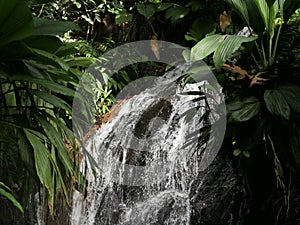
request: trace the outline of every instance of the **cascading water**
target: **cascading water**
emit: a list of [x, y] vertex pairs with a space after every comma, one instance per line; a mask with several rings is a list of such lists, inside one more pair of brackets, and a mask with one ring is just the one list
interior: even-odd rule
[[223, 101], [221, 93], [212, 88], [207, 88], [210, 84], [206, 81], [190, 83], [183, 87], [178, 79], [189, 66], [185, 65], [176, 68], [162, 77], [157, 78], [149, 88], [123, 101], [118, 112], [111, 121], [102, 125], [100, 129], [88, 140], [86, 148], [93, 158], [96, 166], [96, 177], [90, 169], [88, 173], [88, 186], [86, 199], [78, 193], [74, 193], [72, 216], [71, 214], [72, 225], [163, 225], [185, 225], [190, 224], [191, 212], [190, 200], [192, 196], [191, 189], [193, 183], [200, 172], [207, 168], [218, 152], [218, 147], [213, 144], [223, 139], [217, 136], [220, 135], [213, 126], [223, 118], [216, 107]]

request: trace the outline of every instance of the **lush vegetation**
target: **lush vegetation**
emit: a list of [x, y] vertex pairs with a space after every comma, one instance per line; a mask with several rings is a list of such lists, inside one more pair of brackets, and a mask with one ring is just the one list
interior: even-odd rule
[[[72, 111], [71, 107], [74, 94], [79, 81], [86, 68], [103, 53], [123, 43], [143, 39], [161, 39], [191, 47], [193, 61], [203, 60], [212, 67], [220, 84], [223, 86], [227, 104], [228, 126], [222, 150], [230, 155], [240, 171], [243, 185], [254, 203], [249, 204], [249, 217], [257, 218], [263, 214], [264, 221], [249, 220], [249, 224], [256, 224], [260, 222], [266, 224], [292, 224], [297, 215], [293, 208], [299, 199], [300, 153], [300, 47], [300, 9], [300, 2], [291, 0], [204, 0], [162, 1], [158, 0], [136, 1], [126, 1], [32, 0], [28, 1], [12, 0], [8, 1], [0, 0], [0, 83], [0, 122], [1, 126], [0, 139], [0, 198], [4, 200], [3, 205], [8, 205], [12, 202], [20, 212], [24, 212], [27, 219], [31, 218], [33, 194], [40, 190], [43, 194], [44, 204], [49, 210], [49, 214], [55, 215], [59, 205], [70, 205], [70, 197], [74, 189], [84, 192], [85, 186], [84, 176], [79, 171], [78, 162], [81, 158], [71, 129]], [[114, 96], [129, 82], [139, 77], [163, 73], [165, 66], [152, 63], [144, 63], [126, 68], [113, 76], [106, 85], [96, 91], [95, 96], [99, 99], [98, 119], [107, 111], [114, 100]], [[238, 33], [244, 29], [244, 33]]]

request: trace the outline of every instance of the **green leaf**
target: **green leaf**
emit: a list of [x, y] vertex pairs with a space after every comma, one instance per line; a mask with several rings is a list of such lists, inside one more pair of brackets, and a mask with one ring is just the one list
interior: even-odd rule
[[18, 129], [18, 137], [19, 153], [23, 163], [27, 166], [26, 167], [33, 177], [36, 177], [36, 175], [34, 163], [34, 157], [31, 146], [27, 138], [26, 137], [24, 132], [23, 129]]
[[276, 0], [266, 0], [267, 3], [269, 7], [272, 7]]
[[255, 3], [260, 13], [266, 28], [269, 34], [273, 35], [275, 23], [274, 22], [275, 19], [279, 9], [278, 6], [278, 4], [273, 4], [273, 5], [269, 7], [267, 1], [265, 0], [254, 0]]
[[198, 19], [194, 21], [192, 25], [192, 29], [190, 31], [191, 35], [197, 40], [199, 40], [204, 36], [209, 33], [213, 32], [216, 26], [215, 22], [211, 19], [203, 18], [198, 18]]
[[49, 53], [53, 53], [58, 50], [59, 47], [62, 46], [62, 43], [59, 38], [52, 36], [46, 36], [40, 35], [42, 36], [30, 36], [30, 37], [25, 39], [24, 41], [26, 44], [27, 45], [32, 48], [38, 49], [49, 52]]
[[137, 5], [137, 9], [139, 13], [149, 19], [152, 15], [153, 16], [156, 11], [156, 5], [154, 4], [148, 4], [138, 3]]
[[58, 152], [58, 154], [63, 163], [62, 165], [66, 168], [66, 170], [70, 172], [71, 175], [73, 172], [73, 165], [69, 155], [66, 149], [65, 143], [64, 141], [64, 137], [62, 137], [56, 128], [46, 119], [40, 115], [36, 114], [37, 121], [40, 123], [51, 143], [57, 148]]
[[226, 0], [226, 1], [240, 17], [245, 21], [248, 26], [250, 26], [250, 23], [248, 11], [247, 4], [245, 0]]
[[192, 62], [199, 60], [201, 60], [209, 55], [213, 52], [215, 51], [222, 41], [222, 38], [223, 36], [219, 34], [214, 34], [216, 35], [211, 35], [206, 37], [196, 44], [191, 50], [191, 58]]
[[43, 86], [44, 87], [57, 93], [63, 94], [64, 95], [73, 97], [75, 93], [75, 91], [69, 88], [62, 85], [56, 83], [52, 81], [46, 80], [37, 79], [33, 79], [29, 81]]
[[177, 6], [175, 7], [170, 8], [166, 11], [165, 18], [167, 19], [171, 18], [171, 23], [173, 23], [173, 24], [179, 20], [180, 19], [184, 18], [189, 12], [190, 11], [189, 8], [188, 8], [181, 6]]
[[52, 54], [46, 51], [40, 50], [41, 49], [30, 48], [40, 59], [51, 65], [58, 66], [62, 68], [63, 70], [68, 71], [69, 67], [67, 63], [66, 63], [60, 58], [55, 55]]
[[37, 173], [39, 178], [41, 182], [47, 189], [50, 195], [54, 196], [54, 189], [52, 180], [53, 176], [52, 177], [51, 160], [51, 156], [49, 151], [46, 147], [44, 141], [44, 136], [41, 134], [35, 131], [27, 129], [23, 129], [27, 137], [33, 148], [34, 152], [35, 164]]
[[30, 11], [26, 2], [21, 0], [0, 0], [0, 47], [8, 43], [16, 40], [20, 40], [27, 37], [31, 35], [33, 31], [33, 22], [32, 15]]
[[264, 98], [267, 107], [270, 112], [275, 115], [278, 115], [288, 120], [290, 115], [290, 108], [285, 98], [281, 93], [281, 92], [275, 89], [271, 90], [266, 90], [264, 94]]
[[252, 0], [246, 0], [247, 9], [248, 11], [250, 24], [249, 24], [252, 29], [259, 35], [263, 34], [263, 33], [265, 30], [265, 28], [263, 20], [259, 11], [254, 1]]
[[[23, 213], [24, 213], [24, 209], [23, 208], [13, 195], [7, 191], [8, 190], [11, 191], [3, 182], [0, 182], [0, 196], [1, 195], [5, 197], [10, 201], [12, 202], [14, 206], [15, 206]], [[1, 187], [1, 186], [5, 187], [6, 188], [4, 189], [2, 188]], [[6, 191], [5, 189], [6, 189], [7, 189]]]
[[78, 50], [75, 48], [78, 47], [80, 44], [80, 42], [71, 42], [69, 43], [64, 43], [64, 45], [60, 46], [55, 53], [58, 57], [61, 57], [76, 54]]
[[171, 7], [172, 6], [174, 6], [174, 3], [159, 3], [161, 4], [156, 4], [156, 11], [162, 11], [167, 9]]
[[85, 67], [89, 67], [89, 66], [97, 61], [97, 59], [92, 57], [74, 57], [76, 58], [72, 58], [66, 61], [70, 67], [79, 66]]
[[129, 13], [128, 13], [125, 11], [121, 11], [115, 18], [116, 24], [120, 24], [124, 23], [129, 22], [132, 20], [133, 16], [133, 14]]
[[300, 88], [293, 84], [290, 83], [286, 84], [278, 86], [277, 90], [282, 94], [289, 105], [294, 111], [300, 113]]
[[51, 104], [56, 107], [61, 108], [67, 111], [67, 112], [71, 112], [71, 108], [68, 103], [63, 100], [62, 99], [55, 96], [51, 94], [37, 90], [30, 90], [30, 93], [37, 96], [38, 97]]
[[248, 97], [241, 100], [236, 100], [228, 104], [227, 105], [227, 113], [230, 114], [231, 114], [230, 119], [239, 122], [243, 122], [251, 119], [252, 118], [257, 115], [260, 110], [260, 103], [258, 99], [252, 96], [250, 97]]
[[66, 96], [70, 96], [73, 97], [75, 93], [75, 91], [69, 88], [62, 85], [56, 83], [52, 81], [36, 79], [31, 79], [30, 82], [38, 84], [46, 88], [54, 93], [58, 93], [62, 94]]
[[239, 156], [241, 154], [242, 150], [239, 148], [238, 148], [234, 150], [233, 153], [234, 156]]
[[242, 152], [243, 155], [248, 158], [250, 157], [250, 155], [249, 151], [246, 150]]
[[242, 43], [254, 41], [258, 37], [247, 37], [232, 35], [227, 35], [225, 39], [222, 43], [218, 45], [216, 50], [215, 51], [213, 58], [215, 66], [218, 71], [220, 70], [227, 59], [232, 56], [232, 54], [238, 50], [242, 44]]
[[58, 21], [50, 20], [43, 18], [35, 18], [33, 19], [34, 23], [34, 35], [42, 35], [53, 36], [62, 35], [67, 32], [71, 30], [79, 31], [81, 30], [79, 26], [72, 22], [64, 21]]

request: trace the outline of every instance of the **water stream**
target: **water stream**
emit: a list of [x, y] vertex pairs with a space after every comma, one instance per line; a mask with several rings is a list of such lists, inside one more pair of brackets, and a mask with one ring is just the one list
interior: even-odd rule
[[[127, 99], [128, 94], [121, 93], [121, 98], [126, 98], [122, 103], [113, 119], [103, 125], [87, 142], [86, 148], [94, 159], [96, 167], [94, 177], [90, 164], [88, 174], [88, 188], [86, 197], [76, 192], [73, 197], [73, 211], [71, 217], [72, 225], [186, 225], [191, 224], [191, 198], [195, 195], [191, 191], [194, 183], [199, 174], [208, 167], [217, 154], [222, 137], [223, 128], [217, 129], [217, 125], [223, 118], [220, 113], [219, 107], [223, 100], [220, 92], [208, 86], [210, 81], [204, 80], [188, 84], [182, 88], [182, 80], [177, 80], [188, 66], [181, 66], [159, 78], [155, 78], [146, 90]], [[136, 82], [133, 87], [140, 86]], [[132, 85], [129, 89], [133, 89]]]

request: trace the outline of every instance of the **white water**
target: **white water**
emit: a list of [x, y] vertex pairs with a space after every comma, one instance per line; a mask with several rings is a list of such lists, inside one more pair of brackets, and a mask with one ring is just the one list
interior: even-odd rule
[[[199, 148], [198, 144], [202, 134], [199, 130], [206, 124], [201, 119], [205, 111], [204, 107], [196, 111], [195, 106], [206, 106], [204, 100], [193, 102], [192, 100], [200, 96], [194, 95], [184, 95], [189, 91], [197, 91], [200, 85], [202, 92], [206, 82], [187, 84], [183, 90], [175, 81], [182, 72], [178, 69], [156, 80], [153, 86], [139, 94], [132, 97], [124, 102], [117, 116], [100, 128], [94, 136], [90, 138], [86, 147], [95, 160], [97, 166], [95, 178], [90, 169], [87, 176], [89, 180], [87, 194], [85, 200], [78, 192], [73, 195], [73, 211], [71, 217], [72, 225], [163, 225], [186, 225], [190, 224], [191, 209], [190, 200], [192, 184], [200, 171], [206, 168], [213, 159], [217, 153], [218, 149], [211, 149], [207, 151], [207, 144], [215, 140], [210, 139], [208, 143]], [[149, 116], [147, 112], [158, 105], [161, 113]], [[213, 113], [209, 116], [210, 123], [217, 121], [219, 114]], [[211, 93], [216, 98], [210, 101], [220, 102], [220, 93]], [[183, 114], [189, 110], [195, 115], [189, 118]]]

